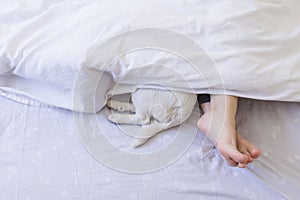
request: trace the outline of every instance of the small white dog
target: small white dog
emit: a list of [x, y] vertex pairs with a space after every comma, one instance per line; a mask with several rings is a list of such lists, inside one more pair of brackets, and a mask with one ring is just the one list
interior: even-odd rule
[[151, 137], [166, 129], [179, 125], [188, 119], [192, 112], [197, 100], [197, 95], [195, 94], [175, 91], [176, 92], [171, 91], [154, 89], [138, 89], [131, 94], [132, 103], [126, 103], [113, 100], [110, 99], [107, 103], [108, 107], [120, 112], [120, 113], [109, 114], [108, 119], [112, 122], [118, 124], [133, 124], [142, 126], [141, 131], [137, 134], [139, 138], [134, 140], [132, 146], [136, 147], [143, 144]]

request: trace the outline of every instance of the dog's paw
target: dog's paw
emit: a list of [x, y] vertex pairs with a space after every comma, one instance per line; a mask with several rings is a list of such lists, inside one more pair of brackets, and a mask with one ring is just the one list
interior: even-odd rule
[[115, 114], [111, 114], [107, 117], [109, 121], [115, 124], [119, 124], [118, 123], [115, 116], [113, 115]]
[[138, 139], [134, 139], [132, 143], [131, 142], [131, 147], [136, 148], [146, 143], [148, 139], [140, 138]]
[[106, 105], [110, 110], [112, 107], [112, 101], [113, 100], [109, 99], [106, 104]]

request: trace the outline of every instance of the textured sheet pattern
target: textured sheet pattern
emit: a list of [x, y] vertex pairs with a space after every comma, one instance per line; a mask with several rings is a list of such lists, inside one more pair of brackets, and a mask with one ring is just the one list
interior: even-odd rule
[[[71, 112], [59, 109], [42, 108], [22, 105], [4, 98], [0, 98], [0, 106], [1, 112], [0, 119], [1, 123], [0, 146], [0, 199], [36, 200], [43, 199], [48, 200], [52, 199], [63, 200], [70, 199], [87, 200], [110, 199], [121, 200], [125, 199], [134, 200], [152, 200], [179, 199], [188, 200], [211, 199], [234, 199], [238, 200], [245, 199], [253, 200], [274, 199], [278, 200], [286, 199], [278, 193], [283, 193], [287, 196], [294, 197], [292, 193], [288, 194], [284, 189], [291, 187], [291, 183], [282, 186], [280, 181], [285, 181], [286, 177], [282, 176], [274, 183], [269, 183], [279, 187], [273, 191], [253, 175], [257, 170], [255, 166], [261, 162], [265, 162], [271, 175], [264, 173], [260, 174], [261, 178], [270, 180], [281, 175], [282, 170], [275, 165], [269, 165], [274, 155], [279, 151], [286, 152], [284, 147], [272, 148], [269, 143], [262, 143], [263, 150], [270, 148], [269, 155], [264, 155], [261, 160], [248, 170], [227, 167], [216, 151], [212, 151], [203, 161], [199, 157], [199, 152], [203, 138], [200, 133], [186, 153], [175, 163], [159, 171], [140, 175], [121, 173], [106, 167], [94, 160], [83, 147], [74, 129]], [[150, 150], [158, 144], [167, 143], [175, 132], [173, 128], [168, 133], [160, 135], [145, 145], [144, 150]], [[195, 130], [195, 123], [200, 113], [194, 112], [192, 116], [186, 123], [188, 130]], [[243, 117], [248, 116], [246, 125], [252, 126], [260, 121], [251, 117], [253, 113], [242, 113]], [[285, 166], [290, 170], [296, 170], [291, 166], [298, 166], [299, 160], [291, 159], [296, 162]], [[107, 133], [117, 129], [106, 121], [102, 121], [110, 127]], [[256, 114], [263, 114], [259, 110], [255, 110]], [[99, 115], [105, 116], [107, 112], [103, 112]], [[283, 158], [274, 156], [279, 160], [283, 160]], [[266, 126], [260, 132], [266, 131]], [[282, 113], [286, 113], [283, 108]]]

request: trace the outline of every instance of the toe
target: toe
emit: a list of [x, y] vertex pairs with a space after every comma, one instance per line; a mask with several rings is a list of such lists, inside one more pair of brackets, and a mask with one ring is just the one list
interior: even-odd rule
[[254, 160], [251, 155], [248, 151], [248, 149], [239, 147], [238, 149], [239, 151], [240, 152], [248, 157], [248, 159], [247, 164], [252, 162]]
[[247, 151], [253, 159], [254, 159], [260, 156], [260, 150], [250, 143], [248, 142], [246, 143]]
[[239, 134], [237, 134], [237, 138], [239, 150], [243, 151], [243, 153], [248, 152], [245, 154], [249, 154], [251, 158], [250, 160], [252, 160], [251, 162], [256, 158], [260, 156], [260, 150], [253, 145], [253, 144], [249, 142]]
[[248, 156], [243, 154], [237, 150], [235, 150], [230, 153], [230, 157], [235, 161], [242, 164], [247, 164], [248, 162]]
[[235, 167], [238, 166], [238, 163], [235, 161], [229, 158], [224, 158], [227, 165], [231, 167]]
[[259, 157], [261, 153], [259, 149], [255, 148], [253, 148], [253, 149], [249, 151], [251, 156], [251, 157], [255, 158]]
[[254, 160], [255, 159], [250, 156], [248, 159], [248, 163], [252, 163]]
[[247, 166], [247, 164], [238, 163], [238, 167], [241, 168], [246, 168]]
[[[234, 145], [228, 144], [224, 145], [219, 143], [218, 145], [217, 143], [217, 148], [220, 153], [225, 159], [228, 163], [231, 159], [232, 160], [236, 163], [247, 164], [248, 162], [248, 156], [240, 152]], [[238, 164], [234, 165], [237, 166], [237, 165]]]

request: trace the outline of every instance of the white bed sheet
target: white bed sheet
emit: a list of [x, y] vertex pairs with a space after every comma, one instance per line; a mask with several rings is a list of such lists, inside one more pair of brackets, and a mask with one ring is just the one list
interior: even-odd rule
[[[198, 134], [195, 140], [186, 153], [177, 161], [164, 169], [145, 174], [129, 174], [116, 171], [105, 166], [96, 161], [84, 148], [75, 129], [71, 111], [53, 108], [29, 106], [12, 101], [0, 96], [0, 130], [0, 199], [72, 199], [93, 200], [104, 199], [155, 200], [174, 199], [186, 200], [213, 199], [295, 199], [299, 194], [299, 177], [300, 151], [298, 143], [299, 139], [298, 131], [300, 126], [300, 103], [286, 103], [255, 101], [243, 99], [240, 102], [237, 119], [239, 130], [263, 151], [262, 157], [245, 169], [231, 168], [226, 165], [214, 149], [204, 160], [200, 159], [199, 154], [201, 143], [204, 139], [202, 134]], [[176, 127], [164, 133], [157, 136], [138, 151], [147, 151], [168, 143], [173, 136]], [[102, 124], [108, 128], [108, 132], [114, 132], [110, 136], [113, 142], [123, 141], [128, 136], [123, 136], [114, 125], [105, 120], [101, 120]], [[195, 125], [199, 115], [196, 109], [185, 125], [187, 133], [196, 130]], [[99, 120], [108, 114], [106, 109], [98, 114]], [[127, 148], [127, 142], [121, 143], [121, 148]]]

